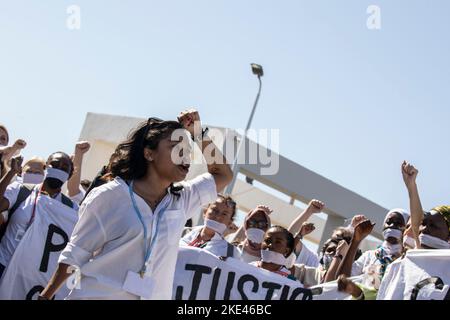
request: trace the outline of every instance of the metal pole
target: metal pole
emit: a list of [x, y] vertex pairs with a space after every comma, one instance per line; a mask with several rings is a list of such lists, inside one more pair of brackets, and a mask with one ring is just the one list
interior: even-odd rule
[[238, 172], [239, 172], [239, 167], [238, 160], [239, 156], [243, 143], [246, 139], [248, 131], [250, 128], [256, 109], [259, 99], [262, 87], [262, 83], [261, 78], [258, 74], [259, 85], [259, 89], [249, 118], [247, 124], [244, 134], [241, 138], [241, 140], [237, 149], [237, 153], [236, 154], [231, 168], [233, 172], [233, 177], [232, 181], [228, 185], [226, 189], [226, 194], [231, 194], [234, 187]]

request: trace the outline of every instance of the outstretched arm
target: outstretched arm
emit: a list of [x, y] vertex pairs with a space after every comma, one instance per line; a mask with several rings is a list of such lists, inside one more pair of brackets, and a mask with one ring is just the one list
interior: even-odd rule
[[419, 228], [423, 220], [423, 210], [420, 199], [418, 188], [416, 183], [416, 179], [418, 174], [418, 170], [412, 165], [404, 161], [402, 164], [402, 174], [405, 185], [408, 191], [410, 205], [411, 221], [411, 227], [416, 244], [419, 244]]
[[309, 202], [309, 203], [305, 210], [302, 212], [293, 220], [288, 229], [293, 235], [296, 235], [301, 230], [303, 223], [307, 221], [312, 215], [316, 213], [320, 213], [324, 208], [325, 204], [318, 200], [314, 199]]
[[81, 141], [76, 143], [74, 156], [73, 161], [74, 170], [72, 175], [70, 179], [68, 180], [67, 185], [68, 193], [69, 197], [73, 197], [80, 193], [81, 171], [83, 158], [85, 153], [90, 149], [90, 144], [86, 141]]
[[348, 250], [336, 273], [335, 278], [342, 274], [350, 278], [352, 268], [356, 253], [360, 244], [372, 231], [375, 224], [372, 224], [370, 220], [366, 220], [359, 223], [355, 228], [353, 236]]

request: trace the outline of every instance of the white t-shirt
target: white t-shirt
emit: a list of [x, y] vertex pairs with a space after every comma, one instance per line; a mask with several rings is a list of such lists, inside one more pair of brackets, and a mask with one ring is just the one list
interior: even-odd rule
[[[216, 232], [211, 240], [205, 243], [201, 248], [208, 251], [213, 254], [219, 257], [227, 257], [228, 248], [230, 245], [233, 249], [233, 258], [240, 259], [240, 254], [236, 247], [228, 243], [221, 235]], [[199, 226], [192, 228], [192, 230], [182, 238], [180, 239], [179, 246], [189, 246], [190, 243], [195, 240], [204, 226]]]
[[[39, 184], [34, 187], [31, 193], [20, 205], [13, 214], [0, 244], [0, 263], [6, 267], [11, 259], [21, 239], [25, 233], [32, 214], [35, 198], [42, 184]], [[17, 182], [14, 182], [8, 186], [3, 196], [8, 200], [9, 204], [8, 211], [16, 203], [22, 184]], [[61, 202], [61, 193], [56, 195], [55, 199]], [[78, 206], [75, 202], [73, 209], [78, 210]], [[36, 205], [39, 206], [39, 200]]]
[[[81, 274], [80, 289], [73, 289], [67, 298], [72, 299], [139, 299], [139, 297], [124, 290], [123, 287], [128, 271], [139, 272], [144, 264], [144, 234], [143, 227], [134, 209], [129, 192], [129, 187], [124, 180], [117, 178], [112, 181], [92, 190], [80, 207], [78, 222], [75, 227], [70, 241], [60, 255], [59, 262], [80, 267]], [[207, 173], [185, 183], [179, 197], [168, 193], [161, 202], [153, 213], [151, 209], [140, 196], [134, 193], [135, 200], [148, 230], [148, 240], [152, 237], [156, 230], [157, 223], [153, 223], [155, 219], [160, 219], [156, 240], [151, 254], [147, 262], [146, 276], [153, 279], [155, 289], [151, 295], [151, 299], [157, 299], [168, 300], [172, 298], [172, 288], [179, 242], [186, 220], [192, 217], [200, 207], [214, 201], [217, 196], [215, 181], [211, 174]]]
[[365, 252], [353, 263], [352, 268], [351, 276], [358, 276], [364, 274], [367, 270], [367, 268], [371, 266], [376, 265], [376, 266], [381, 265], [380, 261], [377, 258], [375, 254], [376, 250], [369, 250]]
[[[393, 296], [395, 292], [399, 291], [403, 291], [405, 285], [405, 281], [404, 277], [400, 271], [400, 268], [402, 264], [403, 259], [398, 259], [393, 262], [386, 268], [386, 272], [377, 294], [377, 300], [385, 300], [386, 297]], [[391, 284], [395, 283], [395, 285]]]
[[241, 261], [242, 261], [246, 263], [256, 262], [261, 260], [261, 257], [259, 256], [255, 256], [248, 253], [244, 250], [244, 246], [241, 244], [236, 248], [238, 248], [240, 256]]
[[302, 243], [302, 248], [297, 258], [295, 263], [298, 264], [302, 264], [311, 267], [317, 268], [319, 265], [319, 259], [317, 254], [308, 249], [304, 243]]

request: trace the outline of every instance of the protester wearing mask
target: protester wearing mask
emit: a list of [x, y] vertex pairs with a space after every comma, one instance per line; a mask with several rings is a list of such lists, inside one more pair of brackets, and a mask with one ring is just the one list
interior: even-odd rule
[[[167, 300], [172, 298], [173, 281], [180, 237], [186, 220], [192, 217], [202, 207], [214, 201], [217, 197], [217, 190], [221, 190], [231, 181], [233, 174], [226, 160], [211, 140], [206, 135], [206, 131], [201, 131], [200, 118], [196, 110], [189, 110], [180, 114], [178, 122], [151, 118], [139, 125], [131, 134], [128, 140], [118, 145], [115, 152], [117, 156], [110, 169], [115, 179], [92, 190], [83, 201], [78, 220], [69, 243], [60, 255], [58, 268], [38, 299], [51, 299], [70, 275], [69, 266], [79, 268], [81, 275], [78, 289], [72, 290], [66, 299], [111, 299], [116, 300], [139, 299], [156, 299]], [[191, 149], [191, 139], [198, 143], [205, 157], [208, 171], [192, 180], [184, 182], [189, 170]], [[178, 154], [182, 159], [175, 158]], [[210, 154], [213, 150], [215, 157]]]
[[6, 229], [0, 244], [0, 263], [3, 267], [7, 266], [17, 246], [34, 219], [34, 214], [39, 203], [39, 196], [44, 195], [49, 196], [61, 202], [69, 207], [77, 209], [77, 205], [61, 193], [61, 187], [69, 178], [72, 173], [73, 168], [71, 159], [68, 155], [62, 152], [57, 152], [50, 155], [47, 161], [45, 173], [43, 182], [34, 186], [27, 194], [25, 199], [20, 198], [22, 194], [26, 191], [25, 186], [19, 183], [15, 183], [8, 185], [10, 180], [17, 174], [22, 171], [22, 157], [14, 157], [11, 162], [11, 168], [5, 176], [0, 182], [0, 211], [9, 210], [7, 219], [1, 219], [0, 223], [6, 225]]
[[21, 177], [21, 182], [24, 184], [39, 184], [43, 182], [45, 177], [45, 160], [39, 157], [33, 157], [26, 162], [23, 166]]
[[379, 279], [375, 279], [377, 284], [374, 286], [377, 288], [383, 277], [388, 265], [401, 256], [403, 252], [403, 233], [410, 214], [403, 209], [394, 209], [389, 211], [384, 220], [383, 233], [384, 241], [381, 246], [374, 250], [369, 250], [363, 253], [361, 257], [354, 262], [352, 267], [351, 276], [355, 276], [374, 272]]
[[450, 249], [450, 206], [438, 206], [429, 211], [424, 213], [421, 203], [416, 182], [418, 171], [413, 165], [409, 164], [405, 161], [402, 165], [402, 173], [403, 179], [408, 191], [410, 201], [411, 219], [411, 227], [416, 243], [419, 244], [419, 249]]
[[239, 258], [239, 252], [236, 247], [227, 242], [224, 238], [224, 234], [228, 227], [233, 223], [233, 219], [236, 212], [236, 204], [230, 196], [219, 195], [215, 202], [209, 204], [204, 213], [204, 225], [195, 227], [180, 240], [180, 246], [190, 246], [204, 249], [219, 257], [230, 257]]
[[293, 280], [296, 280], [288, 268], [292, 263], [292, 259], [294, 247], [294, 237], [288, 230], [280, 226], [273, 226], [268, 229], [264, 237], [264, 239], [261, 245], [261, 257], [260, 261], [256, 261], [249, 263], [255, 266], [281, 275], [289, 278]]
[[[44, 179], [45, 161], [44, 159], [37, 157], [33, 157], [24, 164], [20, 177], [16, 176], [15, 181], [11, 184], [20, 184], [29, 185], [26, 187], [21, 187], [24, 189], [26, 188], [31, 189], [33, 184], [35, 185], [43, 182]], [[6, 230], [6, 225], [2, 225], [0, 228], [0, 241], [3, 236]], [[1, 213], [3, 221], [8, 221], [8, 210]], [[29, 193], [29, 190], [23, 192]]]
[[[385, 217], [383, 229], [384, 240], [383, 244], [374, 250], [370, 250], [365, 252], [354, 262], [356, 252], [358, 249], [360, 242], [372, 231], [373, 227], [369, 220], [361, 221], [355, 228], [355, 233], [351, 242], [350, 247], [340, 266], [337, 271], [336, 276], [343, 274], [347, 277], [352, 276], [364, 275], [364, 283], [368, 288], [378, 290], [380, 284], [388, 266], [391, 262], [400, 257], [403, 251], [403, 241], [402, 237], [409, 215], [404, 209], [392, 209]], [[357, 235], [356, 230], [359, 230]], [[366, 233], [369, 229], [370, 232]]]
[[[426, 249], [431, 250], [450, 249], [450, 206], [441, 206], [433, 208], [429, 213], [423, 211], [416, 182], [418, 171], [414, 166], [404, 161], [401, 166], [401, 170], [404, 182], [408, 192], [409, 198], [411, 215], [410, 220], [411, 226], [408, 235], [414, 239], [416, 249]], [[398, 259], [388, 267], [384, 278], [380, 286], [379, 292], [377, 296], [377, 300], [390, 300], [398, 296], [397, 286], [392, 286], [391, 283], [398, 283], [397, 279], [401, 279], [405, 263], [405, 259]]]
[[[248, 263], [261, 260], [261, 243], [263, 242], [265, 233], [272, 223], [269, 216], [272, 211], [268, 206], [258, 205], [256, 208], [249, 212], [245, 219], [244, 223], [240, 230], [243, 230], [244, 236], [244, 240], [240, 243], [237, 246], [240, 252], [240, 257], [242, 261]], [[239, 235], [240, 231], [237, 232]]]
[[297, 264], [302, 264], [313, 267], [318, 267], [319, 261], [317, 254], [308, 249], [302, 242], [303, 237], [308, 233], [312, 232], [315, 229], [310, 224], [306, 224], [307, 220], [314, 214], [322, 212], [326, 204], [318, 200], [314, 199], [309, 202], [309, 203], [305, 210], [292, 222], [288, 229], [291, 233], [296, 235], [295, 237], [296, 243], [295, 247], [296, 261]]

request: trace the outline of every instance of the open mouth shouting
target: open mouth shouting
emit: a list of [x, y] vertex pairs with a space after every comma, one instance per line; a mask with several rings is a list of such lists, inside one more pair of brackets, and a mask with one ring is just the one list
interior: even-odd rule
[[177, 165], [178, 169], [184, 174], [185, 174], [186, 176], [189, 171], [190, 165], [188, 164], [180, 164], [182, 165]]

